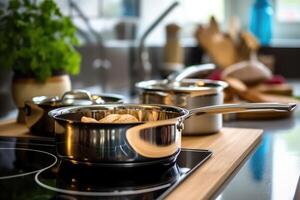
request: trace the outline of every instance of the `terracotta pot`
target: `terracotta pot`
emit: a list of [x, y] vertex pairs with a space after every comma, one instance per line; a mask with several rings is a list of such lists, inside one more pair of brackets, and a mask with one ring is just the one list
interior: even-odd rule
[[59, 75], [48, 78], [45, 82], [40, 82], [33, 78], [14, 76], [12, 80], [12, 95], [15, 105], [18, 107], [19, 111], [18, 115], [17, 122], [24, 123], [24, 106], [25, 106], [24, 102], [31, 99], [36, 96], [62, 96], [66, 91], [70, 91], [71, 89], [71, 83], [69, 75]]

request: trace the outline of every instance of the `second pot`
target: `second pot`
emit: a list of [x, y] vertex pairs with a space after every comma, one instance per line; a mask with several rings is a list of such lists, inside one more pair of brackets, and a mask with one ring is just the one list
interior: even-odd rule
[[48, 112], [55, 109], [60, 108], [72, 106], [87, 105], [97, 105], [115, 103], [123, 103], [123, 97], [113, 94], [91, 94], [87, 91], [83, 90], [74, 90], [65, 93], [60, 99], [58, 96], [49, 97], [47, 96], [39, 96], [35, 97], [30, 101], [25, 101], [25, 125], [29, 128], [31, 133], [36, 135], [43, 136], [54, 136], [54, 120], [48, 116]]
[[[140, 103], [147, 104], [160, 104], [178, 106], [182, 108], [191, 109], [206, 106], [218, 105], [223, 104], [224, 95], [223, 90], [227, 87], [227, 83], [221, 81], [217, 81], [202, 79], [184, 79], [179, 82], [174, 82], [170, 84], [165, 80], [155, 80], [139, 82], [136, 86], [140, 91]], [[222, 127], [222, 114], [206, 114], [204, 115], [197, 115], [193, 116], [185, 121], [185, 128], [182, 134], [188, 135], [211, 134], [219, 131]], [[198, 125], [201, 120], [201, 126]]]

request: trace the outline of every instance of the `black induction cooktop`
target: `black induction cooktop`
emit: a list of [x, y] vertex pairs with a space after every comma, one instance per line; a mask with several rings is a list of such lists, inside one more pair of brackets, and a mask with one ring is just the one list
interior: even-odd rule
[[156, 165], [133, 168], [122, 168], [90, 166], [74, 164], [61, 160], [57, 157], [54, 142], [51, 138], [40, 139], [26, 138], [0, 137], [0, 199], [77, 199], [163, 199], [191, 173], [211, 156], [211, 152], [207, 150], [182, 149], [175, 162], [168, 165]]

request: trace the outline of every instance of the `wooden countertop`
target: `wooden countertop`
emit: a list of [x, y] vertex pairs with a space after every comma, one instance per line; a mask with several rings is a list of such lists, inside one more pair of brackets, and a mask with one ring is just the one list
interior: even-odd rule
[[257, 145], [261, 140], [262, 133], [263, 131], [259, 129], [247, 129], [227, 128], [223, 128], [221, 132], [213, 135], [205, 136], [191, 136], [182, 138], [182, 147], [186, 148], [207, 149], [213, 151], [212, 157], [196, 170], [166, 198], [169, 199], [182, 199], [186, 200], [191, 199], [208, 199], [213, 196], [216, 191], [220, 188], [225, 181], [242, 162], [247, 156]]
[[[196, 170], [174, 190], [171, 194], [167, 196], [167, 199], [182, 199], [186, 200], [191, 199], [208, 199], [214, 195], [216, 191], [220, 188], [225, 181], [242, 162], [261, 140], [262, 133], [263, 131], [259, 129], [223, 128], [219, 133], [206, 136], [186, 136], [182, 137], [182, 147], [196, 149], [210, 149], [213, 153], [212, 157]], [[13, 121], [7, 121], [5, 122], [0, 122], [0, 135], [3, 136], [32, 137], [32, 136], [28, 134], [28, 129], [22, 124], [18, 124]]]

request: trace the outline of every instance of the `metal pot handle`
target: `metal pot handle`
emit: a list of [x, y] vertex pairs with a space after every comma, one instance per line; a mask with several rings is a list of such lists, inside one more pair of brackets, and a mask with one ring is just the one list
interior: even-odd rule
[[170, 74], [167, 78], [168, 83], [180, 82], [181, 81], [184, 79], [192, 76], [202, 72], [211, 71], [215, 69], [216, 67], [214, 64], [210, 63], [209, 64], [205, 64], [197, 65], [190, 66], [181, 71]]
[[65, 93], [64, 94], [62, 97], [61, 102], [62, 100], [63, 104], [68, 104], [69, 101], [78, 100], [87, 100], [91, 102], [93, 102], [92, 96], [90, 92], [85, 90], [71, 90], [73, 91], [69, 91]]
[[30, 129], [43, 118], [45, 111], [45, 109], [38, 104], [32, 101], [27, 101], [26, 100], [24, 109], [25, 111], [25, 122], [26, 126]]
[[259, 112], [264, 111], [285, 112], [290, 112], [294, 110], [296, 108], [297, 104], [293, 103], [286, 104], [276, 103], [243, 103], [239, 104], [228, 104], [209, 106], [192, 109], [189, 110], [189, 114], [183, 119], [185, 119], [195, 114], [199, 115], [208, 113], [213, 114], [237, 113], [244, 112]]

